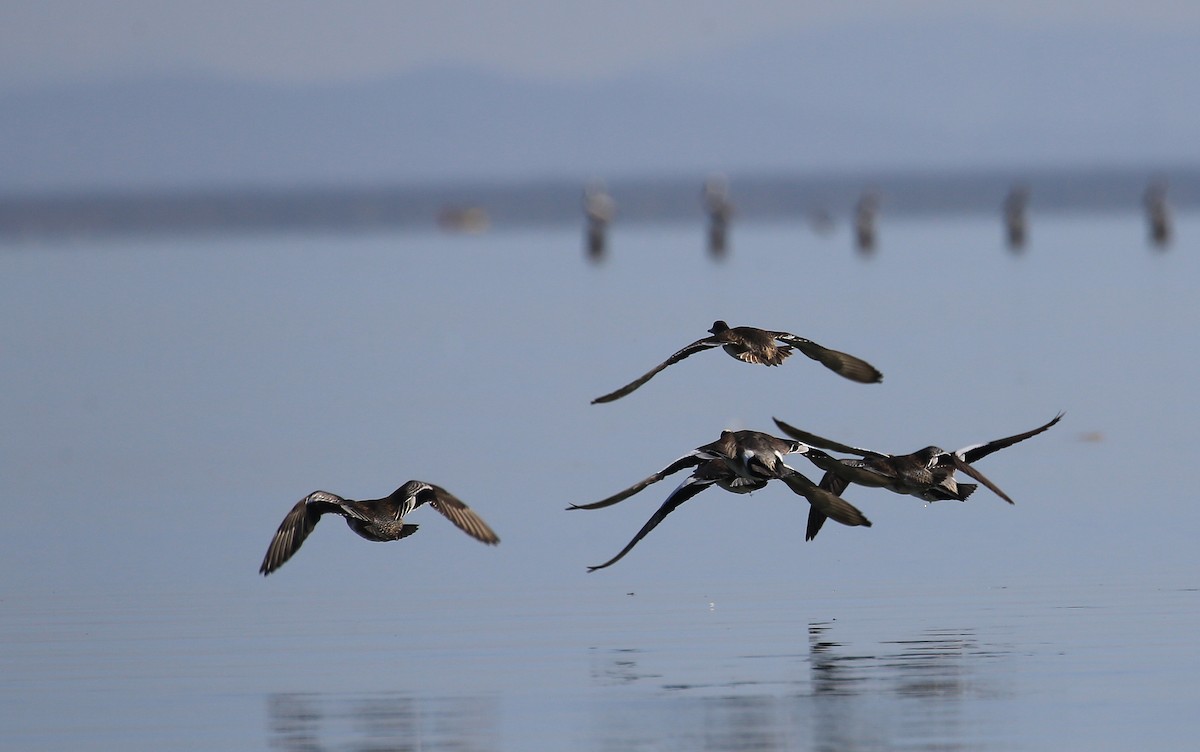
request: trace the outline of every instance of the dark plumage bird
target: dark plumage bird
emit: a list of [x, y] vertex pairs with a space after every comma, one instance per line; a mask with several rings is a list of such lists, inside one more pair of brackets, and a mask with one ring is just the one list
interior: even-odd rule
[[729, 470], [735, 476], [725, 479], [724, 485], [730, 486], [727, 490], [735, 491], [742, 485], [763, 487], [767, 480], [778, 476], [779, 468], [783, 467], [782, 455], [796, 451], [800, 443], [781, 439], [755, 431], [727, 431], [723, 431], [718, 440], [697, 448], [677, 460], [664, 469], [618, 493], [600, 501], [584, 505], [572, 505], [567, 509], [597, 509], [615, 504], [639, 492], [648, 486], [686, 468], [699, 466], [710, 460], [727, 460]]
[[670, 495], [636, 535], [615, 557], [600, 565], [589, 567], [589, 572], [604, 568], [617, 562], [668, 515], [686, 501], [713, 484], [733, 493], [748, 493], [765, 487], [770, 480], [781, 479], [795, 493], [805, 497], [813, 509], [820, 509], [822, 516], [850, 526], [871, 526], [870, 522], [859, 510], [833, 493], [821, 488], [809, 479], [785, 464], [783, 457], [788, 453], [808, 451], [808, 447], [800, 442], [790, 441], [754, 431], [723, 431], [719, 440], [698, 448], [677, 460], [661, 471], [606, 499], [586, 505], [573, 505], [568, 509], [596, 509], [616, 504], [669, 475], [689, 467], [697, 468]]
[[272, 540], [260, 568], [260, 574], [269, 575], [293, 556], [324, 514], [336, 514], [345, 518], [348, 526], [362, 538], [378, 542], [399, 540], [415, 532], [419, 526], [404, 523], [404, 517], [421, 505], [427, 504], [437, 510], [460, 529], [476, 539], [490, 545], [498, 544], [499, 538], [485, 522], [463, 502], [439, 486], [412, 479], [385, 498], [359, 501], [347, 499], [326, 491], [315, 491], [297, 503], [284, 519]]
[[701, 351], [721, 347], [731, 356], [748, 363], [776, 366], [782, 363], [796, 349], [847, 379], [863, 383], [876, 383], [882, 380], [882, 373], [865, 361], [849, 354], [826, 348], [814, 342], [786, 332], [765, 330], [746, 326], [730, 327], [723, 321], [717, 320], [709, 331], [712, 336], [700, 339], [681, 349], [641, 377], [613, 392], [594, 399], [593, 404], [613, 401], [631, 393], [667, 367]]
[[[835, 458], [815, 448], [810, 448], [804, 455], [825, 473], [819, 485], [834, 494], [841, 494], [849, 484], [886, 488], [897, 493], [914, 496], [927, 501], [954, 500], [964, 501], [978, 487], [974, 484], [959, 483], [953, 474], [958, 469], [984, 485], [1010, 504], [1014, 503], [1012, 499], [971, 464], [990, 454], [1048, 430], [1060, 420], [1064, 413], [1060, 413], [1049, 422], [1035, 429], [993, 441], [968, 446], [953, 452], [932, 446], [904, 455], [891, 455], [842, 444], [802, 430], [775, 418], [775, 423], [789, 436], [812, 445], [835, 451], [859, 455], [859, 458]], [[806, 541], [814, 538], [825, 521], [815, 510], [810, 510]]]

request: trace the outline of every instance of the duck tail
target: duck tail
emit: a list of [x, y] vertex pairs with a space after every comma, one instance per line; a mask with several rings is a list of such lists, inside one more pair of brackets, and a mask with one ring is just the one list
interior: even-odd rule
[[781, 345], [776, 348], [774, 356], [768, 360], [766, 360], [766, 365], [771, 366], [777, 366], [782, 364], [785, 359], [793, 354], [793, 347], [789, 345]]

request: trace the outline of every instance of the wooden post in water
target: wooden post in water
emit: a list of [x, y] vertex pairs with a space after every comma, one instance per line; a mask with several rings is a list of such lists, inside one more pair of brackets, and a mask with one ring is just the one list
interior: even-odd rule
[[1029, 188], [1021, 183], [1011, 189], [1006, 198], [1003, 207], [1007, 244], [1011, 252], [1018, 253], [1024, 250], [1028, 239], [1028, 230], [1027, 211], [1029, 196]]
[[877, 240], [876, 233], [876, 228], [879, 206], [879, 196], [877, 191], [873, 189], [867, 189], [861, 196], [855, 207], [855, 229], [856, 247], [861, 256], [867, 257], [871, 256], [875, 249]]
[[586, 220], [585, 245], [587, 257], [592, 263], [599, 263], [605, 258], [607, 247], [607, 233], [608, 227], [615, 215], [616, 209], [615, 202], [606, 190], [602, 182], [596, 181], [585, 186], [583, 201], [583, 207]]
[[712, 175], [705, 181], [702, 197], [704, 209], [708, 217], [708, 251], [711, 258], [718, 260], [725, 258], [728, 246], [728, 228], [733, 209], [729, 196], [728, 182], [724, 175]]
[[1170, 208], [1167, 202], [1166, 195], [1167, 187], [1165, 181], [1155, 180], [1147, 188], [1143, 197], [1143, 202], [1147, 220], [1150, 240], [1155, 247], [1161, 250], [1166, 248], [1170, 243], [1172, 236], [1172, 226]]

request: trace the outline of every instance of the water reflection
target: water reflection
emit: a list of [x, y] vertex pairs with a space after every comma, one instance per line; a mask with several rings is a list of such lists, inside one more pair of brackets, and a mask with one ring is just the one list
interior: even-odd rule
[[417, 699], [407, 695], [379, 694], [356, 696], [331, 696], [295, 693], [279, 693], [268, 696], [267, 711], [271, 748], [291, 752], [314, 752], [327, 749], [345, 749], [378, 752], [441, 749], [466, 750], [489, 750], [496, 749], [499, 713], [494, 700], [470, 698]]
[[638, 657], [641, 651], [636, 649], [618, 649], [610, 651], [600, 651], [593, 648], [592, 653], [591, 681], [595, 684], [602, 686], [613, 686], [628, 685], [643, 680], [661, 678], [662, 675], [644, 672], [638, 669]]
[[973, 630], [952, 629], [928, 631], [914, 638], [879, 642], [880, 652], [873, 654], [854, 654], [824, 636], [833, 626], [826, 623], [809, 624], [809, 635], [813, 693], [818, 694], [884, 691], [910, 697], [958, 697], [988, 691], [990, 680], [985, 662], [1006, 656], [1011, 651], [1003, 646], [982, 646]]
[[[973, 629], [949, 629], [929, 630], [910, 638], [880, 641], [872, 652], [855, 651], [829, 638], [834, 626], [831, 622], [809, 624], [809, 648], [814, 744], [817, 749], [846, 749], [886, 739], [889, 745], [899, 740], [915, 749], [970, 750], [986, 748], [987, 730], [972, 726], [971, 704], [1003, 694], [997, 687], [1004, 670], [991, 669], [990, 660], [1009, 654], [1007, 646], [982, 645]], [[897, 701], [880, 708], [880, 697], [895, 697]]]
[[666, 746], [702, 750], [768, 750], [803, 749], [833, 750], [900, 746], [921, 750], [976, 750], [988, 748], [997, 735], [988, 725], [995, 714], [976, 712], [984, 703], [1006, 696], [1004, 660], [1012, 655], [1009, 646], [988, 644], [971, 629], [932, 629], [892, 640], [882, 640], [857, 648], [835, 639], [836, 626], [832, 621], [808, 624], [806, 651], [740, 657], [725, 663], [736, 677], [713, 683], [678, 682], [678, 671], [657, 671], [656, 661], [669, 658], [651, 651], [625, 649], [596, 654], [591, 679], [600, 686], [643, 685], [655, 691], [651, 696], [600, 705], [594, 734], [600, 750]]

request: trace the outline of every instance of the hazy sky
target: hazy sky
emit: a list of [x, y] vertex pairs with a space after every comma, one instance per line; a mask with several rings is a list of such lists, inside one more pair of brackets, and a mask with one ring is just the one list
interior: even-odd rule
[[1004, 22], [1038, 26], [1080, 22], [1172, 29], [1200, 26], [1200, 4], [1179, 0], [1145, 0], [1135, 5], [1109, 0], [1015, 0], [962, 3], [939, 0], [861, 0], [852, 4], [834, 0], [780, 0], [736, 4], [721, 0], [652, 3], [633, 0], [612, 0], [602, 3], [569, 3], [556, 0], [508, 0], [502, 4], [477, 0], [316, 2], [312, 0], [108, 0], [8, 0], [0, 5], [0, 85], [190, 70], [213, 71], [235, 76], [294, 81], [385, 76], [429, 64], [469, 64], [522, 75], [569, 78], [623, 73], [646, 62], [673, 58], [714, 47], [729, 46], [807, 26], [847, 23], [890, 17], [914, 19], [986, 14]]

